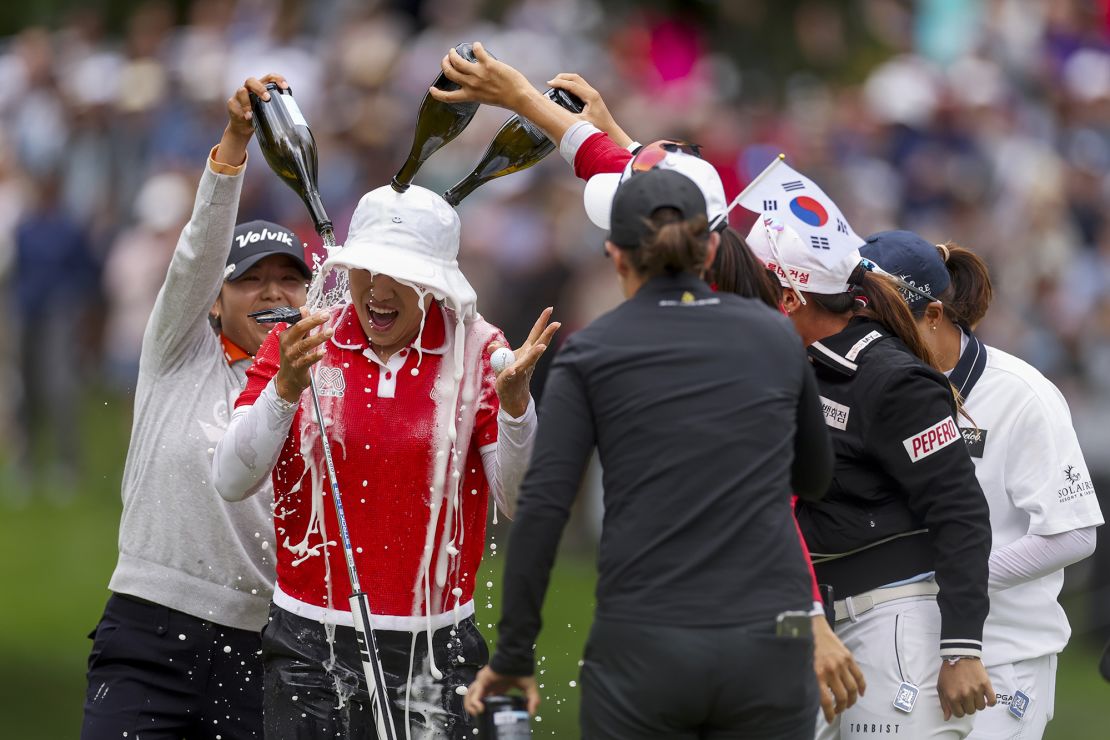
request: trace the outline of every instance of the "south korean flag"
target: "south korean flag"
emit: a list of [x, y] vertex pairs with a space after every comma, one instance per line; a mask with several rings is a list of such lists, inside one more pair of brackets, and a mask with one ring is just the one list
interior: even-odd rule
[[738, 205], [756, 213], [774, 217], [778, 222], [792, 227], [813, 250], [818, 260], [826, 266], [834, 266], [849, 252], [860, 247], [865, 242], [852, 229], [835, 203], [811, 180], [784, 163], [781, 154], [730, 204], [730, 209]]

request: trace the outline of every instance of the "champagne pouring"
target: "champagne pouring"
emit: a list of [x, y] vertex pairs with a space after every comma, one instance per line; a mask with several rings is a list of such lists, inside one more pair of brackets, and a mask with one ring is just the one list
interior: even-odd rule
[[[442, 195], [454, 207], [479, 186], [493, 179], [524, 170], [538, 163], [555, 149], [555, 145], [540, 128], [519, 114], [513, 116], [504, 123], [471, 173]], [[545, 96], [565, 109], [575, 114], [582, 113], [584, 102], [572, 93], [553, 87], [545, 92]]]
[[[426, 92], [418, 112], [413, 142], [407, 159], [392, 180], [391, 187], [400, 194], [407, 190], [420, 167], [433, 154], [460, 134], [472, 120], [478, 108], [479, 103], [442, 103]], [[432, 85], [438, 89], [448, 91], [460, 89], [460, 85], [450, 80], [441, 72]], [[455, 47], [455, 51], [465, 59], [472, 62], [476, 60], [471, 44], [464, 43]]]
[[[252, 117], [259, 145], [271, 169], [302, 198], [326, 247], [330, 249], [336, 245], [332, 223], [323, 206], [317, 184], [317, 159], [316, 144], [310, 129], [289, 89], [282, 90], [277, 84], [271, 83], [266, 86], [271, 98], [266, 101], [251, 93]], [[352, 592], [349, 598], [365, 681], [378, 710], [376, 720], [379, 736], [386, 740], [397, 740], [384, 674], [373, 629], [368, 596], [361, 588], [348, 533], [347, 525], [313, 369], [309, 373], [311, 397], [320, 434]], [[250, 313], [259, 323], [296, 322], [301, 319], [300, 311], [292, 306]], [[323, 282], [319, 273], [313, 283]], [[310, 306], [314, 303], [310, 292]]]
[[252, 120], [259, 146], [269, 166], [286, 184], [298, 194], [308, 209], [317, 232], [329, 248], [336, 245], [332, 222], [323, 206], [318, 187], [318, 162], [316, 142], [290, 88], [282, 89], [275, 83], [269, 83], [265, 86], [271, 98], [268, 102], [251, 92]]

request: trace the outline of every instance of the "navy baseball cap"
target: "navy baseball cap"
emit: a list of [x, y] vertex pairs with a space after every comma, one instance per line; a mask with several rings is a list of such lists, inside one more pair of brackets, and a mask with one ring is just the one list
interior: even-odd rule
[[311, 271], [304, 259], [304, 250], [300, 241], [290, 229], [268, 221], [256, 220], [236, 225], [227, 263], [226, 281], [234, 281], [242, 277], [245, 272], [264, 258], [274, 255], [286, 255], [292, 258], [307, 280], [311, 278]]
[[652, 231], [648, 219], [660, 208], [675, 208], [685, 221], [700, 215], [707, 218], [706, 199], [698, 185], [688, 177], [671, 170], [655, 169], [635, 175], [620, 184], [613, 198], [611, 211], [609, 241], [622, 248], [634, 248], [639, 246], [643, 238]]
[[[943, 259], [936, 246], [913, 232], [902, 230], [890, 230], [876, 233], [868, 237], [865, 244], [858, 249], [862, 257], [873, 262], [880, 268], [936, 300], [950, 286], [950, 277]], [[919, 309], [930, 302], [927, 298], [914, 292], [899, 288], [911, 309]]]

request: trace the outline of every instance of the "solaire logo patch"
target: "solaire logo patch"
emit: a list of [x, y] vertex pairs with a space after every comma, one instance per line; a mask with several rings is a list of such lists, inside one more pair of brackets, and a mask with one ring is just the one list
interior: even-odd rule
[[1066, 485], [1058, 490], [1058, 500], [1062, 503], [1070, 502], [1094, 493], [1093, 483], [1089, 480], [1083, 480], [1082, 471], [1073, 465], [1068, 465], [1064, 468], [1063, 477]]
[[924, 430], [904, 440], [903, 444], [912, 462], [916, 462], [929, 456], [962, 438], [960, 431], [953, 417], [947, 417]]

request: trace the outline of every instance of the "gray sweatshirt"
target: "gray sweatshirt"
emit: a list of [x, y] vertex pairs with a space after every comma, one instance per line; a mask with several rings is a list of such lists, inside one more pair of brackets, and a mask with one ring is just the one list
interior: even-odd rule
[[[258, 632], [265, 624], [274, 581], [270, 495], [266, 492], [241, 503], [229, 504], [216, 493], [211, 480], [211, 457], [229, 422], [229, 411], [243, 386], [249, 359], [230, 364], [206, 318], [221, 289], [226, 260], [231, 248], [243, 171], [209, 162], [201, 179], [191, 219], [184, 228], [144, 336], [135, 401], [133, 429], [122, 482], [123, 511], [119, 537], [119, 560], [108, 587], [114, 592], [136, 596], [224, 626]], [[217, 174], [212, 167], [237, 174]]]

